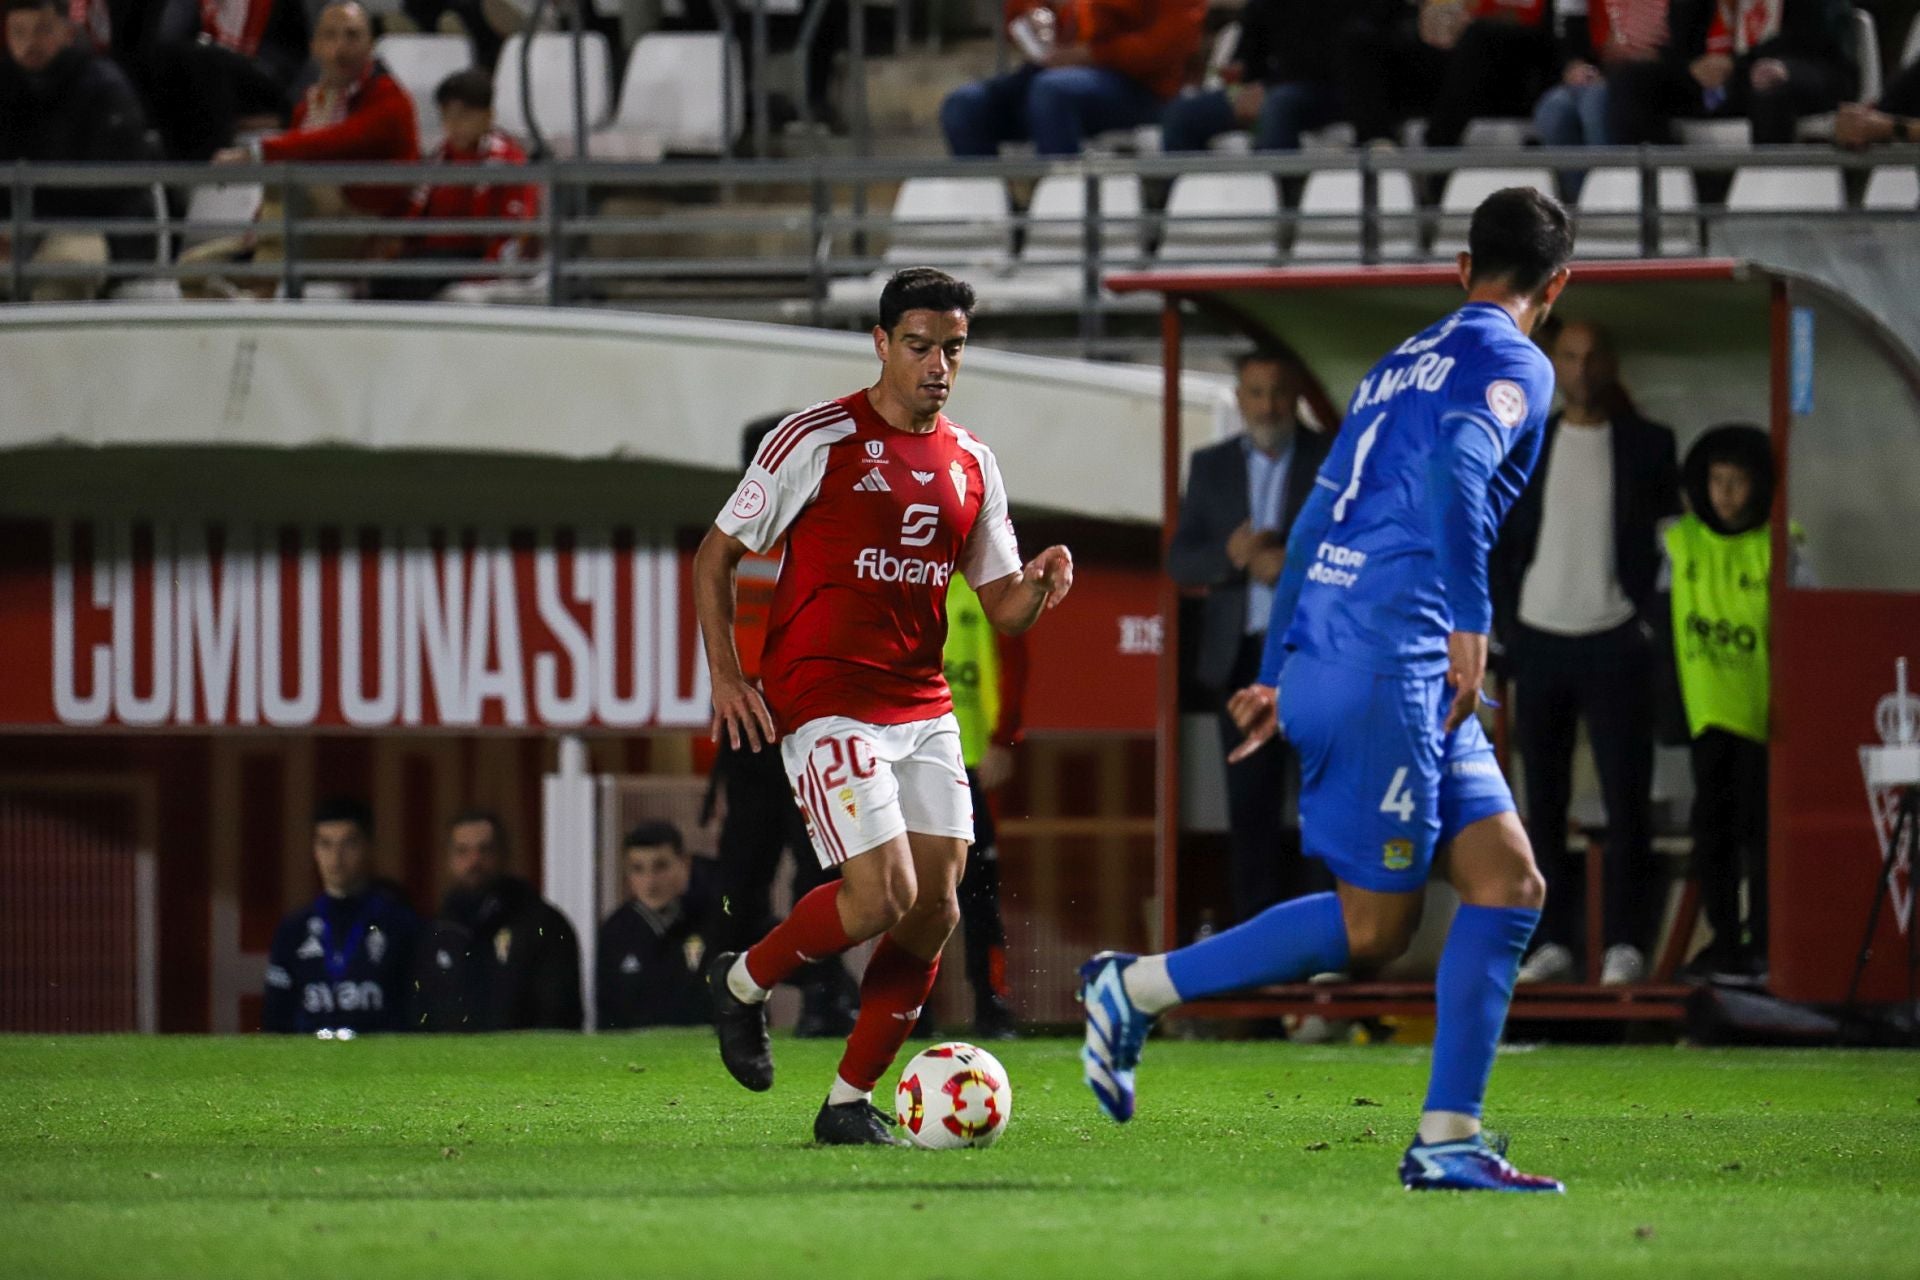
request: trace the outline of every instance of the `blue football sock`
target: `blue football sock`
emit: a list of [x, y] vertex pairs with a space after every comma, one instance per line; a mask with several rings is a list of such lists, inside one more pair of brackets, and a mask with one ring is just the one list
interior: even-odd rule
[[1183, 1000], [1268, 984], [1295, 981], [1313, 974], [1344, 969], [1348, 960], [1348, 940], [1338, 897], [1329, 891], [1281, 903], [1245, 922], [1166, 956], [1168, 977]]
[[1536, 909], [1460, 906], [1444, 944], [1436, 985], [1437, 1022], [1429, 1091], [1424, 1109], [1480, 1116], [1486, 1088], [1523, 955], [1542, 913]]

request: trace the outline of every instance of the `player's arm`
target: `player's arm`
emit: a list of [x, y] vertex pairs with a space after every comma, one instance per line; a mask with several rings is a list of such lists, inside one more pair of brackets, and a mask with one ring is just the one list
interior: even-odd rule
[[1486, 667], [1492, 616], [1488, 563], [1496, 530], [1490, 511], [1489, 494], [1495, 474], [1507, 454], [1509, 428], [1482, 408], [1455, 408], [1441, 417], [1427, 475], [1428, 504], [1441, 586], [1453, 624], [1448, 643], [1448, 682], [1456, 691], [1445, 726], [1450, 733], [1478, 709]]
[[1073, 564], [1070, 551], [1064, 546], [1056, 545], [1048, 548], [1018, 570], [975, 589], [984, 611], [995, 629], [1005, 635], [1019, 635], [1031, 628], [1045, 611], [1058, 605], [1070, 591], [1073, 580]]
[[747, 553], [763, 553], [780, 541], [804, 507], [817, 496], [826, 468], [826, 446], [851, 432], [851, 425], [836, 426], [813, 419], [817, 409], [794, 415], [768, 436], [697, 551], [692, 572], [695, 606], [708, 661], [714, 711], [710, 732], [714, 740], [754, 751], [773, 745], [780, 737], [760, 692], [744, 678], [734, 638], [736, 568]]
[[1277, 733], [1277, 688], [1285, 656], [1284, 640], [1310, 564], [1331, 523], [1337, 487], [1317, 478], [1313, 491], [1298, 513], [1290, 532], [1281, 576], [1276, 583], [1260, 670], [1256, 683], [1234, 693], [1228, 701], [1228, 713], [1246, 737], [1228, 756], [1229, 763], [1236, 763], [1255, 752]]
[[985, 484], [983, 504], [956, 564], [973, 588], [989, 621], [1001, 634], [1018, 635], [1031, 628], [1043, 612], [1058, 605], [1072, 589], [1073, 567], [1071, 552], [1062, 545], [1051, 546], [1023, 566], [998, 466], [990, 454], [982, 454], [980, 460]]
[[740, 538], [711, 527], [697, 550], [693, 566], [693, 589], [695, 606], [710, 672], [714, 716], [709, 731], [716, 743], [724, 739], [733, 749], [747, 748], [756, 752], [777, 741], [778, 735], [760, 693], [744, 677], [734, 639], [735, 603], [735, 571], [750, 549]]

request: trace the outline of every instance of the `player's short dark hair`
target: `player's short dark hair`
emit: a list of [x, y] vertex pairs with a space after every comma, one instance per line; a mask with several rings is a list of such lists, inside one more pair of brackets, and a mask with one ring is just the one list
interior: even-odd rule
[[492, 77], [483, 69], [470, 68], [447, 75], [436, 87], [434, 97], [437, 106], [442, 107], [454, 102], [471, 108], [491, 110], [493, 101], [494, 89]]
[[940, 270], [930, 267], [911, 267], [896, 272], [882, 290], [879, 302], [879, 325], [890, 334], [907, 312], [924, 309], [939, 312], [958, 310], [970, 317], [977, 300], [971, 286]]
[[484, 807], [468, 806], [457, 811], [448, 822], [447, 828], [450, 833], [453, 828], [473, 822], [487, 822], [490, 827], [498, 850], [503, 856], [510, 852], [510, 839], [506, 826], [496, 811]]
[[1531, 187], [1515, 187], [1498, 190], [1482, 201], [1472, 216], [1468, 239], [1473, 282], [1507, 279], [1518, 292], [1531, 295], [1541, 289], [1571, 258], [1573, 249], [1573, 223], [1561, 202]]
[[[356, 797], [337, 795], [323, 798], [315, 805], [312, 815], [312, 823], [315, 827], [323, 823], [345, 821], [355, 824], [364, 838], [371, 839], [374, 832], [372, 811], [366, 802]], [[14, 0], [7, 0], [7, 12], [13, 12], [25, 7]]]
[[1240, 352], [1233, 358], [1233, 365], [1236, 375], [1243, 373], [1249, 365], [1260, 363], [1276, 364], [1296, 373], [1304, 371], [1304, 364], [1296, 354], [1287, 348], [1269, 343], [1264, 343]]
[[679, 827], [672, 822], [661, 820], [650, 820], [638, 824], [627, 833], [622, 844], [623, 851], [638, 848], [670, 846], [676, 854], [685, 855], [684, 837]]

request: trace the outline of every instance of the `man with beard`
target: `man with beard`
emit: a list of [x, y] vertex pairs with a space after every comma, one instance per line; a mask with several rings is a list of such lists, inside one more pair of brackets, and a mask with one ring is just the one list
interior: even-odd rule
[[580, 1030], [583, 1020], [579, 947], [573, 928], [559, 910], [540, 898], [532, 883], [507, 873], [508, 845], [505, 828], [496, 813], [470, 808], [457, 814], [448, 826], [448, 866], [452, 884], [429, 931], [416, 965], [416, 1027], [424, 1031]]

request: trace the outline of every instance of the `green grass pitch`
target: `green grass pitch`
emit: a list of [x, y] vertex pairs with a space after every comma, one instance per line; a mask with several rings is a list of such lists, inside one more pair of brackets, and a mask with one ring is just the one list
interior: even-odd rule
[[1512, 1134], [1518, 1163], [1568, 1180], [1568, 1197], [1406, 1195], [1394, 1175], [1427, 1072], [1425, 1050], [1155, 1040], [1143, 1065], [1141, 1116], [1125, 1128], [1101, 1120], [1080, 1083], [1074, 1044], [1042, 1039], [996, 1047], [1015, 1082], [1014, 1123], [991, 1151], [815, 1150], [806, 1143], [838, 1046], [777, 1039], [777, 1089], [751, 1096], [726, 1078], [705, 1032], [447, 1039], [0, 1039], [0, 1277], [324, 1277], [912, 1277], [1457, 1276], [1920, 1276], [1920, 1057], [1891, 1053], [1544, 1048], [1501, 1055], [1489, 1120]]

